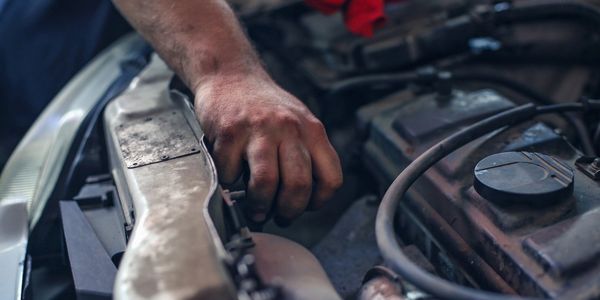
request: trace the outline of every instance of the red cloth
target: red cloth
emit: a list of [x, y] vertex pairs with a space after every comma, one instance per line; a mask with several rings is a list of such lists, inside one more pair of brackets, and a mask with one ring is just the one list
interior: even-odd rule
[[349, 31], [360, 36], [371, 37], [376, 29], [380, 28], [385, 24], [386, 18], [384, 10], [385, 2], [398, 2], [403, 0], [304, 0], [308, 5], [326, 14], [332, 14], [339, 10], [344, 9], [344, 20]]

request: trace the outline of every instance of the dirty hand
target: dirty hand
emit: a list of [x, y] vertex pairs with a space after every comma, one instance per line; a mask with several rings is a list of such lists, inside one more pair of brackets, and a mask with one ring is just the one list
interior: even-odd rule
[[329, 140], [322, 124], [308, 109], [303, 103], [279, 87], [266, 75], [234, 76], [216, 76], [196, 89], [196, 112], [212, 150], [212, 155], [218, 171], [220, 181], [225, 185], [234, 183], [241, 176], [243, 164], [247, 163], [250, 172], [247, 188], [247, 198], [251, 207], [249, 215], [256, 222], [264, 221], [268, 213], [272, 208], [276, 219], [284, 223], [298, 217], [306, 208], [319, 209], [342, 183], [342, 174], [339, 159]]

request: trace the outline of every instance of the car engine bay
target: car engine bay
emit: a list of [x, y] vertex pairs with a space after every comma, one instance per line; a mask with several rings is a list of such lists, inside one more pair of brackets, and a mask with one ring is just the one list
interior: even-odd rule
[[343, 164], [345, 183], [323, 210], [308, 213], [287, 227], [249, 222], [244, 217], [244, 182], [226, 190], [218, 185], [215, 168], [193, 112], [193, 95], [148, 46], [122, 59], [123, 76], [104, 95], [78, 132], [60, 177], [29, 238], [22, 299], [476, 299], [516, 299], [522, 297], [564, 299], [600, 299], [600, 101], [600, 24], [600, 2], [535, 0], [495, 1], [456, 0], [406, 1], [387, 5], [388, 24], [368, 40], [346, 32], [341, 15], [325, 16], [309, 9], [300, 0], [283, 1], [237, 1], [233, 5], [270, 74], [284, 88], [302, 100], [324, 124]]

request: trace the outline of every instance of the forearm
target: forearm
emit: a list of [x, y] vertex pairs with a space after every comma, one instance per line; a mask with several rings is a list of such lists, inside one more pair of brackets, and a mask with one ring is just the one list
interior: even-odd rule
[[181, 0], [177, 1], [169, 0], [113, 0], [119, 9], [139, 33], [143, 35], [153, 46], [158, 53], [182, 78], [193, 91], [197, 90], [202, 82], [206, 82], [214, 77], [237, 76], [251, 73], [259, 75], [265, 75], [258, 58], [225, 0]]

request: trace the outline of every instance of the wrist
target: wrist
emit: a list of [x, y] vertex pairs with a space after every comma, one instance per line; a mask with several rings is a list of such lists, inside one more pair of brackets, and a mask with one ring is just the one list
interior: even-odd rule
[[197, 91], [207, 85], [222, 84], [232, 81], [233, 82], [238, 81], [246, 77], [261, 77], [265, 79], [270, 78], [264, 69], [257, 55], [248, 44], [248, 49], [244, 50], [240, 49], [236, 51], [222, 51], [218, 53], [213, 50], [204, 51], [200, 50], [189, 56], [192, 59], [186, 63], [182, 67], [187, 79], [189, 86], [193, 91]]
[[211, 95], [229, 93], [237, 93], [241, 89], [245, 91], [241, 93], [251, 92], [254, 89], [261, 89], [267, 86], [274, 85], [275, 83], [261, 65], [256, 66], [251, 68], [223, 70], [207, 75], [202, 76], [193, 89], [197, 101]]

